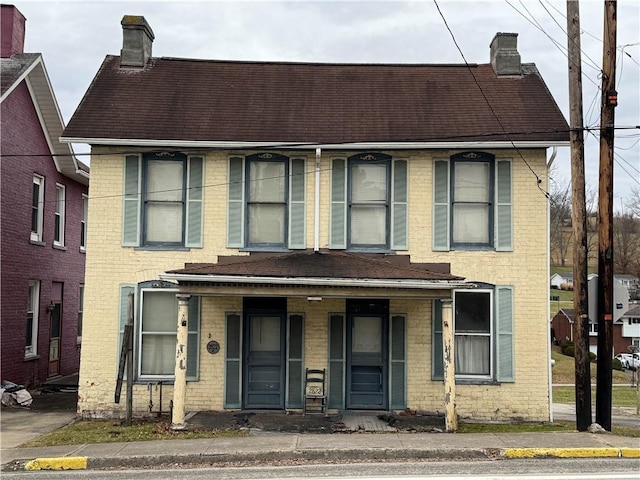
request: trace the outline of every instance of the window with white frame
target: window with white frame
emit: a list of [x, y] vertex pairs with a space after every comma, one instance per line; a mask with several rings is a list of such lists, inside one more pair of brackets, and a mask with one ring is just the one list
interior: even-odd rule
[[490, 377], [492, 373], [492, 321], [493, 317], [492, 306], [492, 290], [470, 292], [457, 290], [454, 294], [455, 362], [455, 374], [461, 376], [483, 376]]
[[77, 334], [77, 343], [81, 343], [82, 335], [83, 321], [84, 299], [84, 293], [85, 289], [84, 285], [79, 285], [78, 306], [78, 311]]
[[82, 252], [86, 251], [87, 231], [88, 209], [88, 196], [82, 193], [82, 216], [81, 221], [80, 244], [80, 249]]
[[491, 194], [492, 174], [492, 162], [486, 161], [452, 161], [452, 199], [451, 203], [452, 245], [492, 245], [492, 240], [490, 234], [493, 222]]
[[37, 355], [38, 321], [39, 307], [39, 301], [40, 281], [30, 281], [28, 285], [27, 312], [26, 332], [25, 341], [25, 357], [28, 357]]
[[66, 190], [65, 186], [60, 184], [56, 184], [55, 220], [54, 225], [54, 245], [60, 246], [64, 246], [65, 242], [65, 224]]
[[589, 335], [592, 336], [597, 336], [598, 334], [598, 325], [597, 321], [590, 321], [589, 324]]
[[37, 175], [33, 175], [32, 194], [31, 223], [31, 240], [37, 242], [42, 242], [43, 238], [43, 221], [44, 199], [44, 188], [45, 182], [43, 177]]
[[[172, 289], [146, 289], [142, 288], [141, 293], [140, 317], [138, 323], [138, 378], [145, 379], [162, 379], [173, 378], [175, 371], [176, 345], [176, 329], [178, 312], [177, 291]], [[199, 297], [194, 296], [189, 301], [188, 339], [187, 350], [187, 378], [192, 380], [197, 377], [197, 366], [199, 351]]]

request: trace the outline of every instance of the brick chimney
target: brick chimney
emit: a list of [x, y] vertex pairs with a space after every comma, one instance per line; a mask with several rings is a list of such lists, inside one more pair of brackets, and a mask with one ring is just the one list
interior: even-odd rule
[[16, 54], [20, 54], [24, 53], [25, 26], [26, 19], [14, 5], [6, 5], [2, 4], [0, 11], [1, 58], [8, 58]]
[[152, 54], [152, 44], [155, 37], [151, 28], [143, 16], [125, 15], [121, 22], [123, 30], [123, 46], [121, 52], [120, 67], [144, 68]]
[[490, 58], [492, 66], [497, 75], [521, 75], [521, 60], [520, 55], [517, 50], [517, 33], [502, 33], [498, 32], [494, 37], [490, 45]]

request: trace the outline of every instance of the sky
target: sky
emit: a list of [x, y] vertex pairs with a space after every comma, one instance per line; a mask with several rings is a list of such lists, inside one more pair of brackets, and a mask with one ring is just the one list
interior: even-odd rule
[[[122, 44], [121, 18], [125, 15], [143, 15], [154, 31], [153, 56], [225, 60], [313, 62], [323, 63], [465, 63], [489, 63], [489, 44], [497, 32], [518, 32], [518, 49], [523, 63], [535, 63], [565, 117], [569, 121], [566, 1], [550, 0], [493, 0], [347, 1], [143, 1], [51, 1], [15, 0], [13, 4], [26, 16], [25, 52], [42, 54], [65, 124], [69, 121], [106, 55], [119, 55]], [[614, 206], [619, 212], [634, 190], [640, 190], [640, 128], [623, 129], [640, 125], [640, 2], [636, 0], [618, 0], [616, 88], [619, 104], [615, 111]], [[584, 119], [585, 127], [599, 127], [604, 0], [581, 0], [580, 5]], [[599, 143], [597, 130], [585, 136], [585, 170], [587, 189], [598, 191]], [[551, 179], [561, 185], [570, 182], [570, 150], [561, 146], [554, 163]], [[73, 145], [78, 154], [88, 154], [88, 145]], [[461, 51], [456, 46], [442, 16], [450, 28]], [[89, 156], [83, 155], [81, 159], [89, 164]]]

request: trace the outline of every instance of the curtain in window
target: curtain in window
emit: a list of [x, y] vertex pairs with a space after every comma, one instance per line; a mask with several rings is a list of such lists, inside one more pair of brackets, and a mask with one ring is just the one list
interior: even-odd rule
[[175, 368], [176, 332], [177, 310], [177, 301], [174, 292], [145, 292], [143, 299], [141, 362], [141, 375], [173, 375]]
[[489, 163], [473, 162], [456, 162], [454, 172], [453, 234], [453, 242], [458, 243], [481, 243], [486, 244], [490, 242], [489, 233], [490, 170]]
[[352, 244], [361, 244], [382, 245], [386, 244], [387, 184], [387, 164], [375, 164], [371, 165], [359, 164], [351, 167], [351, 180], [352, 184], [351, 199], [351, 226], [350, 239]]
[[183, 196], [184, 162], [180, 161], [154, 160], [149, 160], [147, 164], [147, 198], [146, 221], [146, 240], [152, 242], [163, 242], [178, 243], [182, 242], [183, 216]]
[[286, 183], [284, 162], [265, 162], [251, 161], [249, 168], [249, 243], [270, 243], [281, 244], [285, 242], [285, 187]]
[[465, 375], [490, 375], [490, 336], [457, 335], [455, 338], [455, 373]]

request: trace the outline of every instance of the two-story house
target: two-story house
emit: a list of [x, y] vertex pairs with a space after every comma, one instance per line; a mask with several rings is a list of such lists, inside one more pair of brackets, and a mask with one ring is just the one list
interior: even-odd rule
[[38, 386], [53, 377], [79, 373], [82, 326], [89, 173], [88, 167], [77, 160], [70, 145], [59, 141], [64, 125], [41, 54], [24, 52], [25, 18], [13, 5], [1, 5], [1, 11], [0, 106], [1, 110], [0, 168], [1, 212], [1, 378], [30, 387]]
[[62, 140], [92, 145], [92, 184], [89, 211], [91, 249], [87, 254], [85, 317], [78, 410], [84, 416], [123, 415], [125, 405], [113, 403], [120, 346], [128, 317], [134, 321], [134, 410], [141, 414], [148, 410], [148, 385], [164, 381], [165, 395], [190, 411], [233, 409], [302, 409], [305, 368], [326, 369], [329, 410], [357, 409], [442, 411], [444, 398], [442, 312], [453, 304], [458, 415], [477, 419], [550, 419], [548, 299], [547, 148], [568, 143], [568, 126], [534, 65], [521, 63], [514, 34], [497, 34], [490, 46], [491, 63], [475, 65], [333, 64], [196, 60], [152, 56], [153, 32], [143, 17], [124, 16], [121, 56], [108, 55], [64, 132]]

